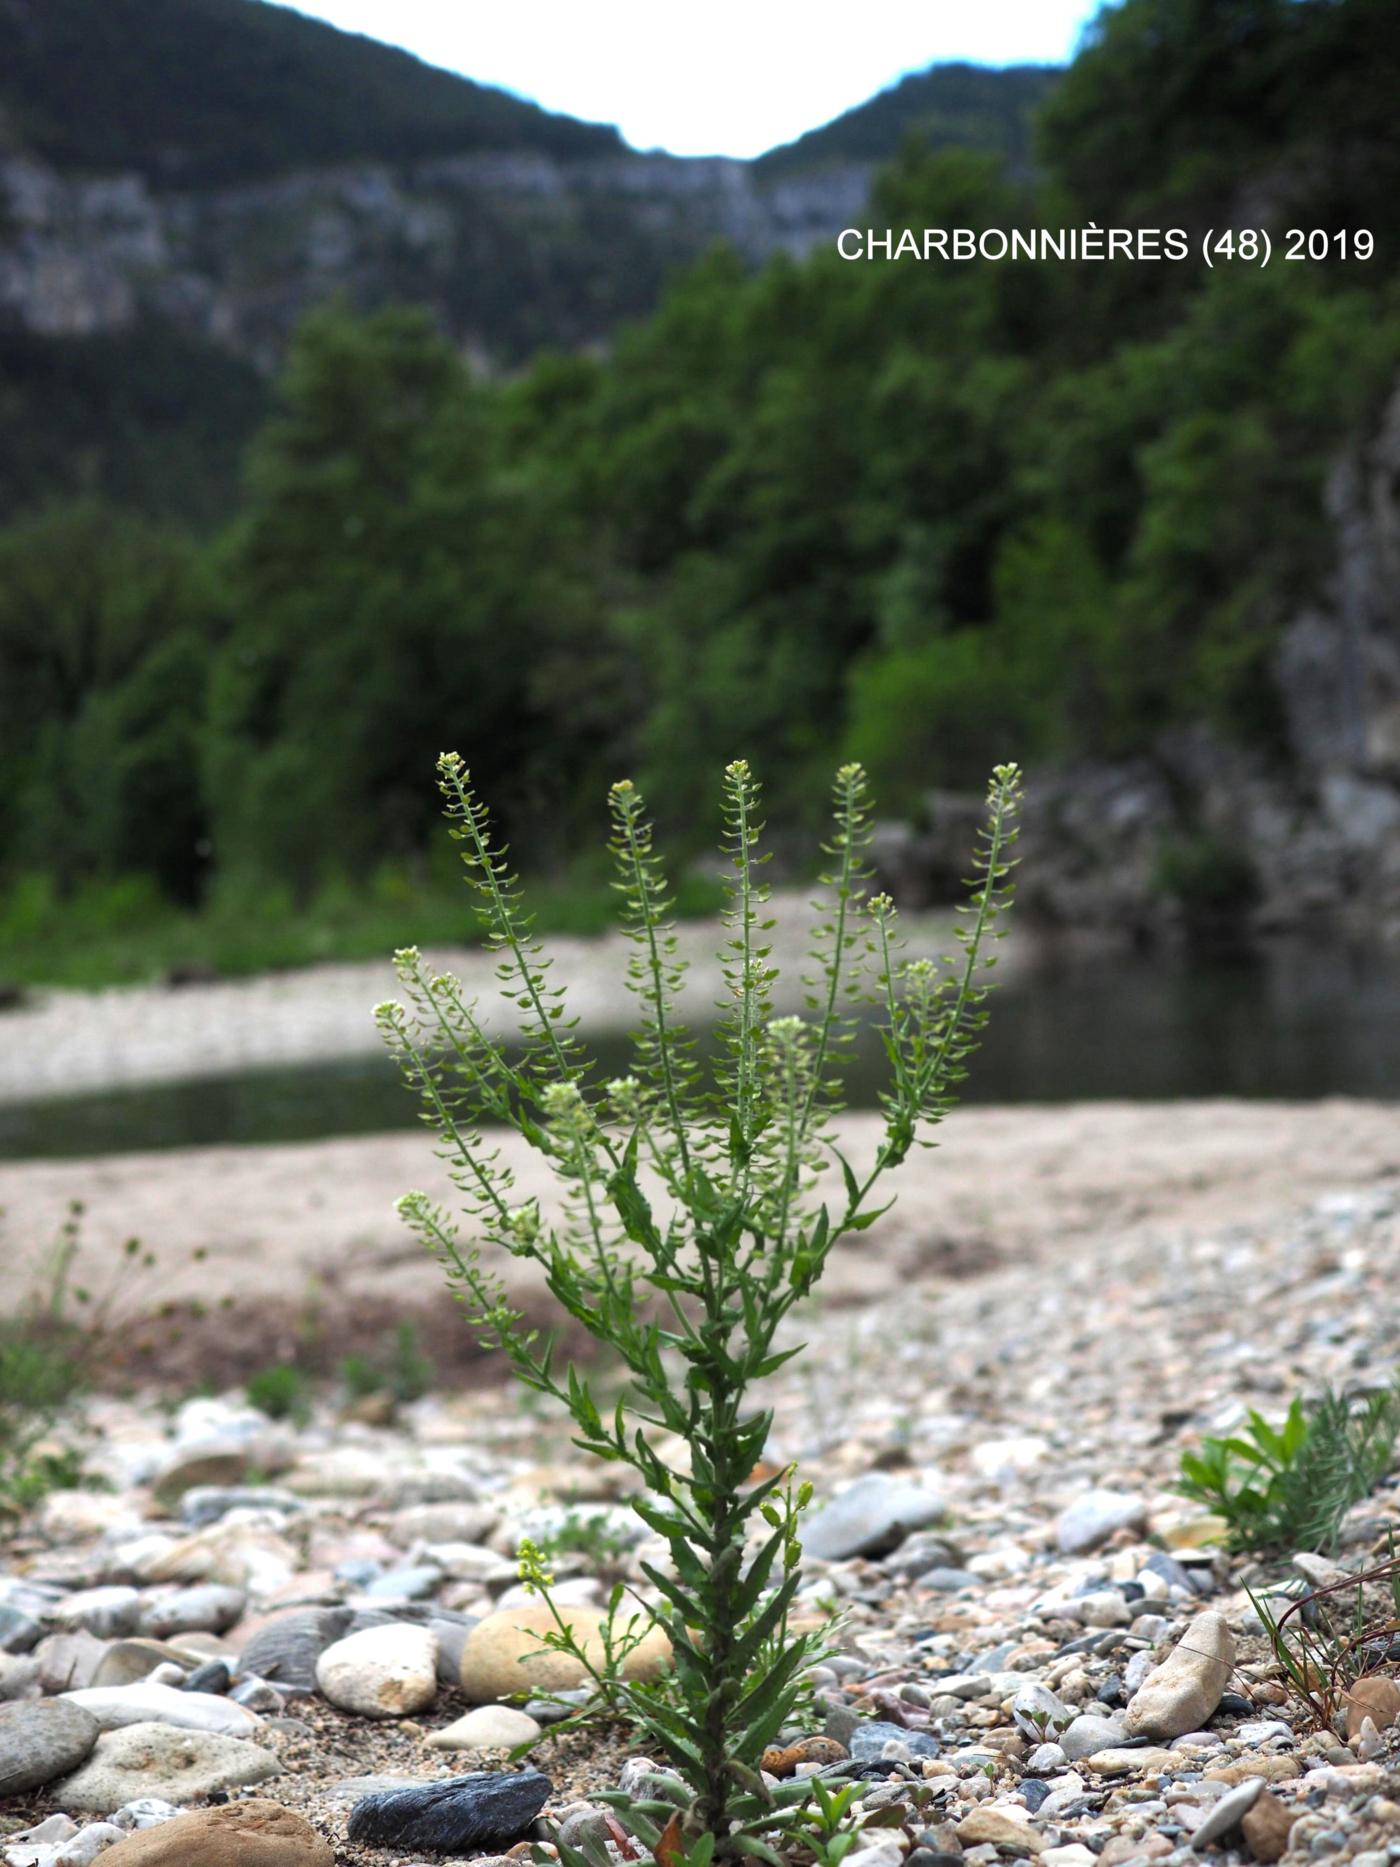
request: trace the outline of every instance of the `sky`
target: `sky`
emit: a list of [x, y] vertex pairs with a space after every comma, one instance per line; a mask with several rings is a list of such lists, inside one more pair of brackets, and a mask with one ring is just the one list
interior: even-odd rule
[[906, 74], [949, 59], [992, 64], [1066, 62], [1097, 0], [862, 0], [839, 6], [832, 0], [522, 0], [295, 0], [297, 10], [409, 50], [427, 61], [534, 100], [550, 110], [616, 125], [635, 148], [750, 157], [825, 123]]

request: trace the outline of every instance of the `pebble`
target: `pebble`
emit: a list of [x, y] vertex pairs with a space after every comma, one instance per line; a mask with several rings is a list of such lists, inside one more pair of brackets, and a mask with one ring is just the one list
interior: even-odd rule
[[317, 1689], [316, 1667], [321, 1654], [348, 1633], [354, 1615], [347, 1608], [304, 1608], [278, 1614], [253, 1632], [241, 1647], [239, 1670], [269, 1680], [286, 1692], [314, 1693]]
[[183, 1729], [233, 1737], [250, 1737], [255, 1733], [258, 1721], [253, 1713], [223, 1697], [147, 1682], [121, 1687], [93, 1687], [64, 1695], [58, 1702], [79, 1706], [91, 1714], [103, 1730], [113, 1730], [125, 1726], [159, 1723]]
[[81, 1590], [56, 1604], [49, 1616], [53, 1624], [64, 1631], [82, 1630], [102, 1639], [118, 1638], [135, 1632], [142, 1608], [142, 1598], [138, 1590], [129, 1586], [112, 1585]]
[[803, 1523], [802, 1540], [805, 1554], [815, 1558], [838, 1561], [857, 1556], [881, 1555], [895, 1549], [910, 1533], [936, 1521], [945, 1511], [944, 1501], [936, 1490], [881, 1473], [868, 1473], [854, 1480], [836, 1499], [812, 1511]]
[[542, 1735], [542, 1728], [536, 1720], [522, 1711], [503, 1705], [484, 1705], [476, 1708], [435, 1733], [428, 1740], [428, 1748], [446, 1750], [511, 1749], [522, 1744], [534, 1742]]
[[398, 1849], [417, 1848], [444, 1854], [477, 1851], [514, 1842], [525, 1834], [539, 1813], [553, 1785], [541, 1772], [529, 1770], [520, 1772], [475, 1772], [409, 1789], [393, 1790], [365, 1796], [352, 1810], [346, 1831], [349, 1840]]
[[[521, 1691], [565, 1690], [583, 1685], [589, 1677], [579, 1660], [541, 1645], [541, 1636], [556, 1629], [555, 1617], [541, 1605], [489, 1614], [470, 1629], [461, 1652], [460, 1688], [471, 1703], [492, 1703]], [[671, 1653], [669, 1643], [660, 1629], [651, 1628], [628, 1656], [623, 1667], [624, 1676], [635, 1681], [654, 1678]], [[602, 1662], [603, 1648], [599, 1630], [606, 1618], [600, 1610], [578, 1605], [559, 1611], [594, 1664]]]
[[1032, 1827], [1024, 1812], [1009, 1808], [981, 1807], [975, 1809], [958, 1823], [956, 1829], [958, 1839], [966, 1848], [985, 1843], [999, 1848], [1006, 1847], [1021, 1853], [1041, 1855], [1049, 1845], [1045, 1836]]
[[340, 1709], [375, 1718], [399, 1718], [428, 1708], [437, 1696], [437, 1642], [430, 1629], [406, 1623], [394, 1623], [353, 1633], [324, 1650], [316, 1665], [316, 1682], [323, 1695]]
[[1120, 1530], [1142, 1531], [1146, 1522], [1146, 1505], [1143, 1498], [1111, 1490], [1095, 1488], [1083, 1493], [1061, 1512], [1055, 1523], [1056, 1544], [1063, 1555], [1075, 1555], [1094, 1550]]
[[97, 1741], [101, 1727], [94, 1714], [64, 1699], [48, 1699], [36, 1703], [0, 1704], [0, 1799], [25, 1793], [70, 1773], [85, 1761]]
[[281, 1772], [277, 1758], [259, 1746], [240, 1739], [149, 1723], [126, 1726], [100, 1735], [88, 1760], [73, 1774], [55, 1785], [51, 1792], [65, 1809], [105, 1813], [124, 1804], [153, 1796], [176, 1805], [187, 1805], [220, 1790], [263, 1783]]
[[1234, 1640], [1224, 1615], [1208, 1609], [1196, 1615], [1167, 1659], [1144, 1681], [1127, 1705], [1126, 1727], [1131, 1735], [1170, 1739], [1205, 1726], [1217, 1708], [1234, 1666], [1236, 1653]]
[[1256, 1801], [1266, 1786], [1262, 1777], [1249, 1778], [1223, 1794], [1191, 1834], [1189, 1844], [1196, 1852], [1204, 1849], [1233, 1831]]
[[334, 1867], [335, 1851], [303, 1817], [271, 1800], [251, 1799], [194, 1811], [125, 1837], [104, 1857], [109, 1867]]
[[1243, 1837], [1255, 1859], [1267, 1863], [1277, 1862], [1287, 1850], [1291, 1830], [1299, 1814], [1298, 1808], [1288, 1806], [1268, 1789], [1261, 1791], [1241, 1820]]
[[211, 1583], [152, 1598], [141, 1610], [140, 1633], [150, 1638], [165, 1639], [196, 1631], [222, 1633], [237, 1622], [245, 1610], [247, 1598], [244, 1589]]

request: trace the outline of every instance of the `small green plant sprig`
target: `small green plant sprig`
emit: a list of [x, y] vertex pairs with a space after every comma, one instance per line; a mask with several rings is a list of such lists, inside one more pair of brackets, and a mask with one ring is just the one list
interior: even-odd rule
[[1400, 1390], [1391, 1388], [1355, 1400], [1328, 1388], [1307, 1405], [1295, 1396], [1281, 1425], [1275, 1428], [1251, 1409], [1243, 1434], [1205, 1438], [1198, 1452], [1183, 1453], [1177, 1491], [1207, 1506], [1227, 1522], [1231, 1548], [1263, 1555], [1291, 1549], [1330, 1553], [1347, 1510], [1370, 1494], [1390, 1467], [1400, 1423]]
[[[683, 975], [666, 881], [637, 787], [624, 780], [610, 791], [611, 848], [631, 955], [627, 981], [640, 1006], [632, 1074], [598, 1084], [522, 904], [516, 879], [459, 755], [444, 754], [437, 775], [505, 997], [518, 1012], [520, 1050], [509, 1054], [452, 975], [428, 970], [416, 948], [395, 955], [405, 1001], [379, 1005], [375, 1019], [434, 1130], [463, 1203], [469, 1235], [422, 1192], [399, 1201], [403, 1217], [437, 1256], [487, 1345], [501, 1349], [521, 1381], [568, 1409], [581, 1450], [631, 1467], [642, 1481], [632, 1507], [669, 1549], [668, 1569], [642, 1564], [658, 1601], [643, 1612], [670, 1640], [673, 1676], [665, 1698], [618, 1678], [629, 1714], [676, 1768], [692, 1795], [679, 1836], [666, 1829], [668, 1866], [749, 1855], [777, 1860], [770, 1840], [791, 1817], [757, 1768], [763, 1750], [791, 1718], [822, 1636], [783, 1632], [800, 1577], [790, 1517], [764, 1521], [785, 1474], [753, 1478], [772, 1422], [753, 1390], [801, 1349], [773, 1345], [782, 1320], [816, 1285], [833, 1248], [880, 1217], [875, 1189], [949, 1109], [982, 1023], [999, 921], [1008, 903], [1021, 774], [1010, 764], [994, 772], [955, 960], [904, 959], [893, 902], [867, 895], [870, 804], [864, 771], [852, 764], [838, 772], [806, 1017], [775, 1016], [759, 787], [746, 761], [725, 768], [722, 799], [728, 871], [721, 1052], [712, 1083], [703, 1083], [676, 1006]], [[631, 1383], [607, 1417], [577, 1367], [556, 1371], [554, 1341], [527, 1326], [482, 1256], [483, 1246], [537, 1263], [560, 1306], [621, 1359]], [[839, 1152], [830, 1127], [849, 1022], [862, 997], [873, 997], [889, 1064], [882, 1136], [860, 1171]], [[516, 1194], [510, 1170], [485, 1130], [511, 1127], [552, 1164], [564, 1197], [558, 1220]], [[668, 1464], [657, 1434], [678, 1435], [690, 1448], [687, 1471]], [[832, 1161], [840, 1169], [840, 1193], [819, 1200], [818, 1178]]]

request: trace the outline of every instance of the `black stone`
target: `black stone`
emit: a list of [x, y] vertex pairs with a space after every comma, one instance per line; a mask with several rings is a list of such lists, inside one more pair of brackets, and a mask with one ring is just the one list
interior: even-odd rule
[[183, 1685], [182, 1690], [222, 1695], [228, 1694], [231, 1676], [228, 1664], [221, 1660], [210, 1660], [196, 1667], [188, 1676]]
[[516, 1773], [481, 1771], [405, 1789], [368, 1794], [354, 1806], [347, 1828], [347, 1839], [379, 1846], [454, 1854], [509, 1845], [527, 1833], [553, 1787], [548, 1777], [537, 1771], [529, 1770]]
[[905, 1858], [905, 1867], [964, 1867], [964, 1857], [961, 1853], [955, 1854], [945, 1850], [919, 1846], [909, 1853]]
[[1119, 1708], [1124, 1702], [1121, 1676], [1117, 1673], [1110, 1673], [1100, 1684], [1095, 1695], [1097, 1701], [1111, 1708]]
[[1253, 1715], [1255, 1708], [1249, 1701], [1239, 1694], [1227, 1692], [1222, 1695], [1217, 1711], [1236, 1716], [1249, 1717]]
[[1050, 1786], [1046, 1783], [1033, 1777], [1023, 1777], [1019, 1785], [1019, 1789], [1030, 1812], [1035, 1813], [1051, 1793]]

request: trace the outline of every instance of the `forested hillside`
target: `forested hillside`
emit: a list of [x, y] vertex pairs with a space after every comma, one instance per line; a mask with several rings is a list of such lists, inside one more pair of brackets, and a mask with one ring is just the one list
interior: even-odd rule
[[829, 163], [885, 161], [909, 137], [931, 151], [954, 149], [1003, 157], [1012, 173], [1027, 174], [1033, 166], [1033, 116], [1061, 74], [1057, 67], [1025, 66], [994, 69], [951, 62], [908, 77], [840, 117], [759, 158], [756, 168], [766, 179]]
[[530, 150], [566, 160], [621, 152], [617, 130], [552, 114], [506, 93], [433, 68], [400, 51], [332, 28], [265, 0], [0, 0], [0, 116], [8, 142], [68, 171], [135, 171], [159, 187], [244, 183], [303, 168], [372, 157], [382, 161], [408, 161], [485, 149]]
[[[1400, 371], [1400, 149], [1383, 102], [1400, 84], [1395, 10], [1375, 0], [1132, 0], [1106, 15], [1040, 118], [1041, 173], [1011, 177], [996, 159], [907, 146], [881, 177], [869, 224], [888, 227], [1235, 226], [1325, 233], [1326, 258], [1108, 263], [843, 263], [830, 249], [752, 269], [722, 250], [692, 269], [604, 355], [546, 355], [508, 381], [482, 379], [421, 312], [321, 313], [306, 322], [250, 454], [242, 509], [208, 544], [91, 502], [29, 511], [0, 538], [0, 751], [9, 927], [57, 944], [67, 930], [201, 902], [207, 915], [349, 915], [355, 902], [426, 899], [442, 869], [429, 773], [442, 746], [460, 747], [527, 862], [559, 866], [596, 840], [606, 782], [634, 771], [671, 833], [697, 847], [707, 837], [715, 760], [743, 752], [766, 772], [776, 816], [806, 811], [838, 753], [868, 761], [886, 808], [918, 816], [930, 787], [976, 785], [994, 759], [1015, 755], [1045, 782], [1066, 761], [1145, 770], [1165, 797], [1151, 884], [1246, 902], [1262, 883], [1253, 822], [1281, 825], [1309, 869], [1281, 893], [1359, 888], [1376, 840], [1344, 841], [1400, 809], [1400, 691], [1385, 687], [1399, 632], [1384, 556], [1394, 474], [1372, 445]], [[1344, 664], [1372, 697], [1338, 772], [1309, 768], [1298, 698], [1323, 706]], [[1372, 258], [1346, 257], [1335, 235], [1372, 233]]]

